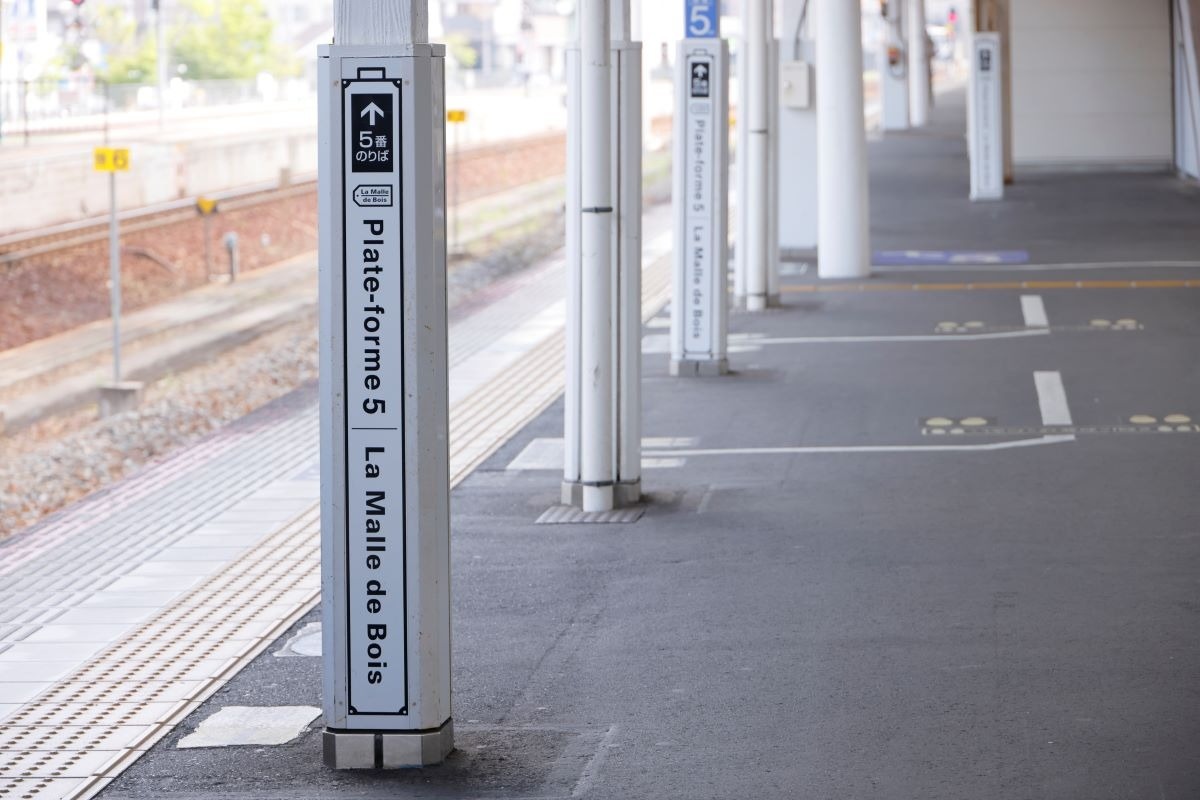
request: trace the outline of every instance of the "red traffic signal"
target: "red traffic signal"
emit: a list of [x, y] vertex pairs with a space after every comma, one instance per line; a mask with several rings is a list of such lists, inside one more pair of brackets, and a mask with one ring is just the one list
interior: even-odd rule
[[70, 1], [74, 6], [78, 7], [82, 5], [86, 1], [84, 0], [70, 0]]

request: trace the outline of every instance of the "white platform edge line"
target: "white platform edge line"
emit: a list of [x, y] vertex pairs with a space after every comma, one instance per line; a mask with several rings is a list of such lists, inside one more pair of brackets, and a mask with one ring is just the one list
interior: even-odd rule
[[1083, 271], [1125, 269], [1141, 270], [1158, 268], [1165, 269], [1200, 269], [1200, 261], [1164, 260], [1160, 261], [1128, 262], [1082, 262], [1055, 264], [1029, 264], [1011, 265], [989, 264], [937, 264], [915, 265], [872, 265], [871, 269], [873, 273], [900, 273], [918, 271], [943, 272], [985, 272], [990, 270], [1008, 272], [1028, 272]]
[[695, 449], [652, 451], [643, 452], [645, 457], [690, 457], [744, 455], [781, 455], [895, 453], [986, 452], [1067, 443], [1076, 441], [1075, 435], [1046, 435], [1038, 438], [970, 445], [891, 445], [784, 447]]
[[956, 342], [1023, 338], [1049, 335], [1050, 331], [1042, 328], [1036, 328], [1029, 330], [1005, 331], [975, 334], [909, 335], [885, 336], [803, 337], [792, 337], [736, 340], [737, 345], [771, 345], [844, 343], [849, 344], [878, 343]]

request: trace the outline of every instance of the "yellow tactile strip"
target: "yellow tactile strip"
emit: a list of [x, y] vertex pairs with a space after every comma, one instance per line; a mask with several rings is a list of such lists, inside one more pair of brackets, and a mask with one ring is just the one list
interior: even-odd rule
[[265, 538], [242, 557], [159, 613], [0, 725], [0, 798], [91, 797], [180, 721], [317, 602], [319, 595], [319, 513], [315, 505]]
[[[138, 627], [0, 725], [0, 800], [62, 798], [84, 800], [95, 795], [319, 602], [319, 506], [315, 504], [224, 569]], [[559, 397], [564, 385], [564, 338], [560, 329], [527, 352], [516, 365], [487, 383], [451, 410], [451, 486], [456, 486], [517, 431]], [[643, 272], [643, 315], [647, 320], [664, 306], [670, 290], [670, 257], [659, 259]]]

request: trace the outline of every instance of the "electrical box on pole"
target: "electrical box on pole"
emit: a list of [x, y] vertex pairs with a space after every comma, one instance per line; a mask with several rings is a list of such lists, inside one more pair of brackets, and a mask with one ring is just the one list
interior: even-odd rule
[[1004, 197], [1004, 132], [1002, 104], [1003, 88], [1000, 35], [995, 33], [976, 33], [973, 38], [968, 128], [970, 164], [970, 199], [974, 201], [998, 200]]
[[[671, 323], [671, 374], [678, 376], [715, 375], [727, 373], [728, 258], [729, 92], [728, 45], [714, 25], [704, 29], [708, 36], [684, 39], [679, 43], [676, 70], [674, 182], [674, 275]], [[716, 0], [688, 0], [688, 34], [696, 30], [693, 20], [706, 18], [697, 6], [716, 7]]]
[[325, 762], [335, 768], [387, 768], [439, 763], [452, 749], [450, 675], [445, 165], [444, 46], [421, 43], [374, 45], [348, 43], [320, 48], [319, 98], [322, 595], [324, 674]]

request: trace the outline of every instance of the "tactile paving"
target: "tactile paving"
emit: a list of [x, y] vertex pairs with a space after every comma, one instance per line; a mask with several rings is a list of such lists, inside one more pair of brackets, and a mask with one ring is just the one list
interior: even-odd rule
[[[319, 601], [319, 507], [315, 501], [316, 412], [310, 407], [283, 408], [227, 430], [75, 506], [70, 513], [5, 546], [0, 589], [15, 602], [0, 607], [20, 612], [2, 621], [7, 636], [24, 638], [65, 613], [62, 624], [100, 623], [129, 619], [130, 631], [0, 722], [0, 800], [92, 797]], [[563, 391], [562, 329], [530, 348], [515, 366], [490, 380], [451, 409], [451, 485], [456, 485]], [[222, 536], [246, 532], [248, 549], [177, 597], [159, 589], [162, 580], [192, 580], [188, 576], [128, 574], [186, 538], [190, 547], [206, 547], [192, 538], [207, 531]], [[659, 258], [643, 274], [643, 308], [648, 319], [665, 304], [670, 287], [668, 259]], [[283, 507], [271, 499], [288, 499], [305, 509], [284, 525], [271, 525]], [[40, 589], [68, 599], [49, 611], [29, 594]], [[270, 489], [286, 477], [310, 484], [303, 490]], [[263, 504], [238, 507], [257, 493]], [[208, 524], [230, 510], [229, 521]], [[157, 607], [145, 613], [138, 598]]]

